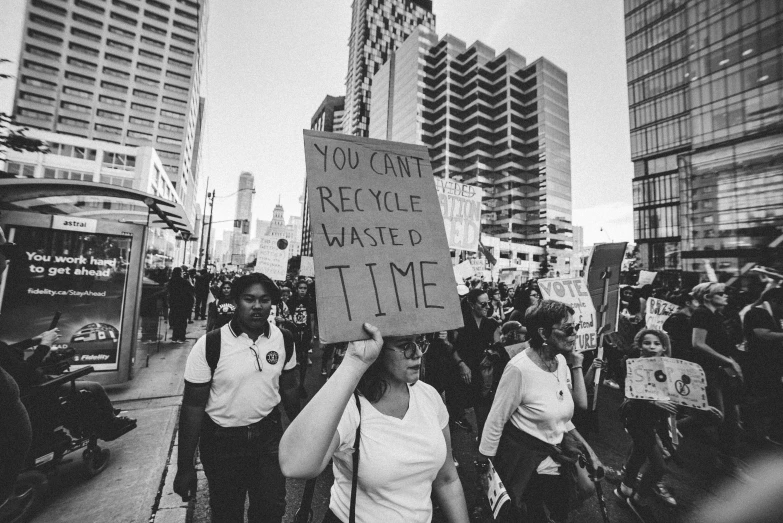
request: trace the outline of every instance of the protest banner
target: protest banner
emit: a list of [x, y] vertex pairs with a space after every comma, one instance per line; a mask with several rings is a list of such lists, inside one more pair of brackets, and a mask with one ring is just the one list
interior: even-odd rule
[[486, 260], [483, 258], [473, 258], [468, 261], [472, 267], [474, 274], [481, 275], [485, 269], [486, 265]]
[[662, 327], [667, 318], [676, 312], [679, 308], [678, 306], [667, 301], [651, 297], [647, 299], [646, 305], [645, 318], [646, 327], [652, 329], [662, 330]]
[[652, 285], [654, 280], [657, 275], [657, 272], [653, 271], [640, 270], [638, 278], [638, 286], [641, 287], [645, 285]]
[[314, 277], [315, 275], [313, 262], [313, 258], [309, 256], [301, 256], [300, 261], [300, 268], [299, 275], [306, 277]]
[[426, 147], [322, 132], [304, 131], [308, 197], [313, 243], [314, 268], [317, 281], [316, 297], [321, 337], [328, 343], [368, 338], [362, 326], [365, 321], [378, 326], [383, 335], [404, 335], [460, 328], [463, 324], [445, 228]]
[[260, 272], [275, 280], [285, 280], [287, 276], [288, 248], [280, 249], [278, 245], [279, 237], [269, 236], [265, 236], [259, 239], [260, 244], [257, 253], [257, 261], [253, 272]]
[[632, 399], [655, 400], [665, 401], [670, 400], [680, 405], [706, 410], [709, 406], [707, 401], [706, 392], [707, 381], [703, 369], [697, 364], [679, 359], [662, 357], [627, 359], [627, 371], [625, 396]]
[[574, 323], [579, 326], [579, 330], [576, 334], [577, 339], [575, 350], [579, 352], [596, 349], [597, 345], [596, 332], [596, 312], [585, 282], [583, 278], [550, 278], [546, 279], [539, 279], [538, 283], [543, 299], [553, 300], [564, 303], [574, 309]]
[[477, 252], [481, 225], [481, 204], [483, 193], [483, 189], [451, 180], [435, 177], [434, 180], [444, 222], [449, 248]]
[[475, 273], [471, 264], [470, 261], [466, 260], [457, 265], [454, 266], [454, 270], [455, 278], [458, 283], [464, 283], [464, 280], [472, 277]]

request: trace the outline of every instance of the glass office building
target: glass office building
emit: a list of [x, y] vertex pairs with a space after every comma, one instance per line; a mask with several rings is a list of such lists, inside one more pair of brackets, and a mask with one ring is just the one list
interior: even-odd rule
[[783, 3], [778, 0], [625, 0], [625, 15], [632, 158], [634, 165], [634, 228], [644, 267], [653, 270], [675, 268], [700, 272], [708, 262], [719, 272], [735, 275], [747, 262], [775, 263], [769, 247], [783, 232]]

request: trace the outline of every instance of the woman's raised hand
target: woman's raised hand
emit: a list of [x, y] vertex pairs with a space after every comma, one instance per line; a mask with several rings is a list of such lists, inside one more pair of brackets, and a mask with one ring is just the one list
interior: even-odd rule
[[351, 342], [348, 345], [345, 358], [355, 359], [366, 365], [370, 365], [376, 360], [380, 353], [383, 344], [383, 340], [380, 332], [378, 328], [365, 322], [363, 326], [366, 332], [373, 337], [368, 340], [359, 340]]

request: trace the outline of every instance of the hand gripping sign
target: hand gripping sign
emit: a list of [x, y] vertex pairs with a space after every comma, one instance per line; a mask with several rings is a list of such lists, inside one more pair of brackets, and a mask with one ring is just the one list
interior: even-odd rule
[[436, 191], [427, 149], [422, 146], [353, 137], [339, 134], [305, 131], [304, 136], [307, 173], [307, 194], [313, 243], [313, 253], [316, 281], [316, 297], [321, 337], [328, 343], [367, 338], [361, 324], [368, 322], [378, 326], [384, 335], [403, 335], [454, 329], [462, 326], [462, 319], [441, 208]]
[[596, 312], [586, 283], [583, 278], [551, 278], [538, 280], [538, 284], [544, 299], [552, 300], [564, 303], [571, 307], [574, 311], [574, 323], [579, 325], [579, 331], [577, 332], [576, 351], [581, 352], [596, 349], [597, 344], [596, 333]]
[[627, 371], [625, 395], [628, 398], [650, 400], [670, 400], [679, 405], [705, 410], [708, 408], [706, 393], [706, 378], [703, 369], [697, 364], [679, 359], [664, 357], [640, 358], [627, 360]]

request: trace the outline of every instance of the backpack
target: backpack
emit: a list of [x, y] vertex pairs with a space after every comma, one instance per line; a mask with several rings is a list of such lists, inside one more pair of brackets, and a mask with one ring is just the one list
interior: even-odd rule
[[[213, 377], [219, 361], [221, 350], [221, 329], [216, 329], [206, 334], [206, 359], [211, 371]], [[284, 365], [290, 360], [294, 352], [294, 342], [292, 334], [286, 329], [280, 328], [281, 333], [283, 334], [285, 351], [286, 355]]]

